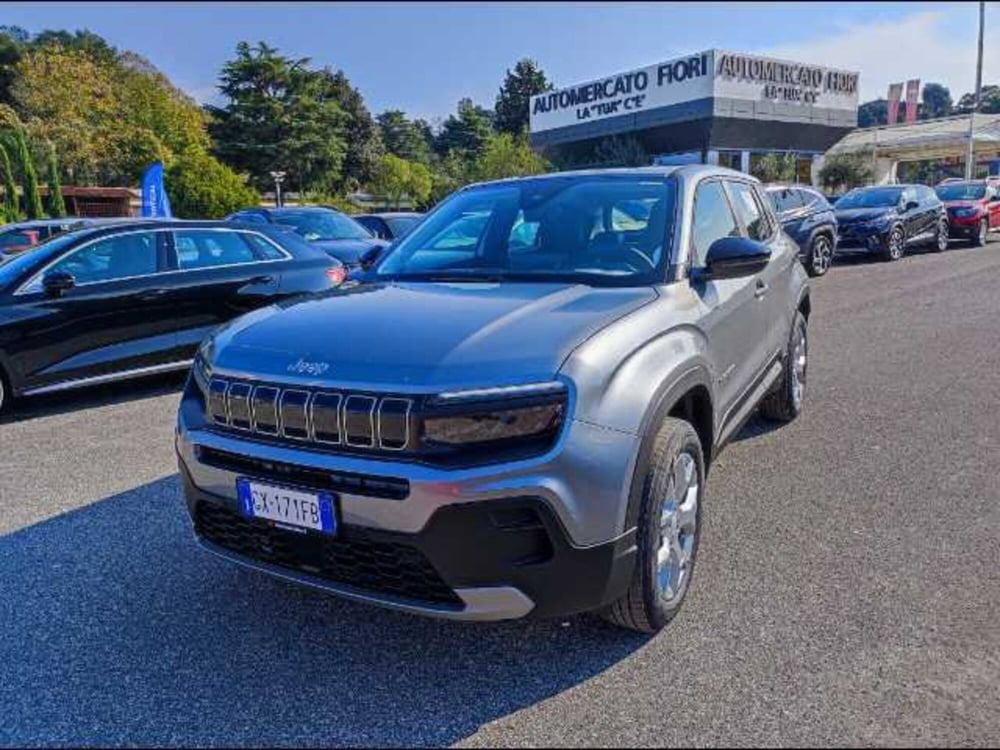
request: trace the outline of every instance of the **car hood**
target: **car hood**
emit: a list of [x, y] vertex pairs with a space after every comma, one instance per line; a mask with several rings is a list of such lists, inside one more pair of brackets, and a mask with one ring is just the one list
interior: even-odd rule
[[375, 238], [367, 239], [321, 240], [317, 240], [310, 243], [331, 255], [347, 265], [357, 265], [360, 261], [361, 256], [370, 249], [374, 247], [385, 248], [389, 243], [383, 240]]
[[847, 224], [864, 222], [884, 217], [894, 216], [895, 212], [892, 208], [857, 208], [853, 209], [841, 209], [834, 211], [839, 224]]
[[219, 330], [212, 345], [212, 367], [231, 374], [316, 385], [325, 384], [362, 389], [396, 388], [415, 392], [443, 387], [477, 387], [534, 382], [553, 378], [570, 352], [598, 330], [656, 298], [652, 288], [594, 288], [581, 285], [550, 283], [398, 283], [360, 285], [286, 302], [250, 313]]

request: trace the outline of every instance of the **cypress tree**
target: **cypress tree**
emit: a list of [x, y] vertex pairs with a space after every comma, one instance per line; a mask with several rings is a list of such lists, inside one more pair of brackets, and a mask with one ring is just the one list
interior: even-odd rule
[[44, 218], [44, 213], [38, 188], [37, 173], [27, 145], [23, 131], [19, 129], [15, 134], [17, 153], [23, 179], [22, 183], [25, 205], [25, 212], [29, 220]]
[[16, 221], [19, 217], [18, 199], [15, 182], [10, 160], [7, 151], [1, 143], [0, 145], [0, 177], [2, 177], [4, 190], [4, 202], [2, 208], [2, 212], [4, 221], [11, 222]]
[[59, 172], [57, 157], [54, 147], [50, 145], [49, 152], [48, 167], [49, 213], [52, 218], [61, 218], [66, 216], [66, 210], [65, 205], [61, 191], [61, 182]]

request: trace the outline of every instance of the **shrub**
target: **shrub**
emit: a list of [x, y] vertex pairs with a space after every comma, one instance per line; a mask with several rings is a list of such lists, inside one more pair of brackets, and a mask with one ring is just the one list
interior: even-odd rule
[[180, 218], [194, 218], [217, 219], [241, 208], [258, 204], [260, 199], [256, 191], [247, 186], [245, 179], [204, 151], [198, 150], [189, 150], [173, 161], [166, 173], [165, 186], [173, 214]]

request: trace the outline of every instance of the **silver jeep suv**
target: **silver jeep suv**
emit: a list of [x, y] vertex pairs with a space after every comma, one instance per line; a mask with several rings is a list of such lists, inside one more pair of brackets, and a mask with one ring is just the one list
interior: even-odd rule
[[659, 630], [678, 612], [694, 572], [707, 469], [722, 446], [758, 407], [768, 419], [792, 420], [801, 409], [806, 376], [809, 288], [793, 242], [784, 235], [758, 183], [747, 175], [710, 166], [568, 172], [475, 185], [452, 194], [374, 266], [343, 288], [258, 310], [227, 325], [202, 343], [180, 405], [176, 443], [186, 499], [199, 543], [229, 560], [353, 599], [451, 619], [492, 620], [599, 610], [616, 623], [647, 632]]

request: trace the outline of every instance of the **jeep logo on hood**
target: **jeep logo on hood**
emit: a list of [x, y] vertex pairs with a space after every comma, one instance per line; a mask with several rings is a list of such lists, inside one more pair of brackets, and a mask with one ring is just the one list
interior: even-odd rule
[[287, 371], [292, 374], [316, 376], [321, 375], [329, 369], [330, 365], [326, 362], [309, 362], [301, 358], [296, 362], [287, 366]]

